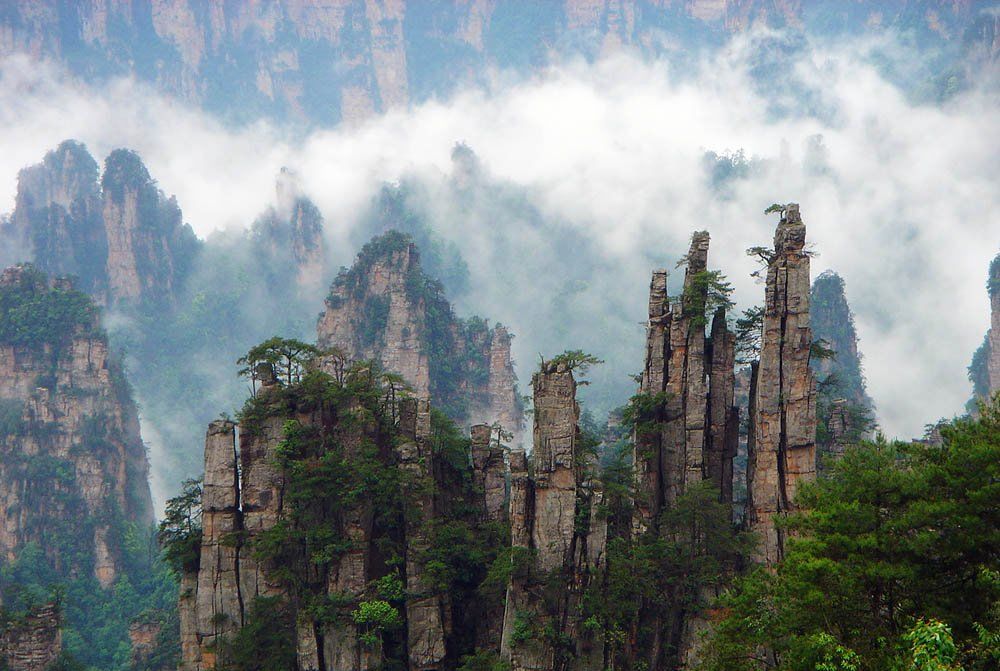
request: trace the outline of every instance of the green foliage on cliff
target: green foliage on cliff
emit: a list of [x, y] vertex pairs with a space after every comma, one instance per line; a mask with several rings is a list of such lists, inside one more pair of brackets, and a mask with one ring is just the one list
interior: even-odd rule
[[939, 649], [935, 657], [948, 669], [952, 655], [966, 671], [993, 669], [1000, 657], [1000, 510], [1000, 404], [998, 399], [978, 420], [960, 419], [943, 428], [944, 446], [877, 442], [850, 449], [827, 476], [802, 491], [799, 501], [807, 510], [791, 517], [786, 525], [797, 532], [776, 571], [756, 570], [740, 580], [719, 602], [721, 617], [701, 668], [734, 671], [768, 669], [812, 671], [835, 648], [856, 661], [858, 670], [929, 668], [928, 636], [945, 646], [944, 631], [954, 637], [955, 655]]
[[49, 285], [46, 275], [29, 264], [22, 267], [19, 281], [10, 285], [0, 286], [0, 343], [23, 347], [40, 348], [48, 344], [58, 348], [64, 345], [75, 336], [96, 334], [100, 332], [97, 309], [89, 297], [82, 293], [68, 288], [55, 288]]
[[186, 572], [192, 572], [198, 569], [202, 536], [201, 505], [202, 485], [200, 480], [186, 480], [182, 485], [181, 493], [167, 501], [164, 516], [158, 526], [157, 539], [163, 549], [163, 559], [178, 576]]
[[[469, 466], [469, 441], [441, 411], [432, 410], [428, 445], [431, 457], [425, 465], [434, 477], [423, 478], [400, 466], [397, 445], [406, 438], [399, 433], [399, 403], [406, 391], [397, 376], [384, 373], [374, 361], [351, 364], [338, 376], [308, 369], [298, 381], [270, 387], [248, 400], [240, 415], [241, 429], [253, 433], [269, 421], [281, 421], [282, 440], [274, 450], [273, 463], [283, 477], [283, 516], [275, 525], [255, 535], [245, 548], [266, 567], [270, 579], [282, 585], [288, 597], [284, 603], [290, 618], [303, 613], [320, 623], [353, 622], [359, 625], [365, 644], [380, 649], [386, 664], [399, 663], [405, 654], [404, 630], [400, 627], [407, 597], [400, 575], [405, 559], [422, 563], [427, 588], [449, 600], [454, 611], [474, 614], [497, 604], [498, 596], [483, 586], [504, 545], [509, 543], [509, 531], [500, 525], [483, 523], [476, 505]], [[368, 585], [361, 594], [330, 594], [328, 581], [348, 552], [369, 552]], [[455, 654], [472, 654], [479, 619], [474, 618], [454, 623]], [[418, 524], [427, 542], [416, 555], [407, 556], [406, 529]], [[429, 498], [436, 512], [433, 521], [422, 520], [417, 511]], [[248, 666], [234, 661], [227, 669], [273, 668], [269, 666]], [[183, 526], [186, 512], [181, 513], [174, 527]]]
[[264, 597], [256, 596], [249, 605], [246, 622], [232, 637], [221, 642], [217, 647], [218, 660], [217, 671], [287, 671], [297, 668], [296, 657], [294, 620], [290, 615], [288, 604], [276, 597]]
[[[377, 263], [400, 266], [403, 260], [397, 257], [405, 253], [410, 255], [405, 282], [406, 297], [410, 304], [423, 313], [423, 318], [418, 325], [420, 344], [429, 361], [430, 394], [435, 400], [435, 405], [451, 418], [466, 419], [471, 408], [489, 402], [482, 391], [489, 379], [489, 350], [494, 334], [485, 320], [478, 317], [463, 319], [457, 317], [445, 295], [444, 284], [423, 270], [418, 260], [418, 253], [410, 236], [397, 230], [390, 230], [364, 244], [351, 268], [342, 269], [333, 283], [326, 302], [336, 309], [344, 304], [346, 294], [363, 303], [360, 314], [351, 316], [356, 322], [361, 347], [379, 351], [382, 347], [390, 308], [388, 296], [370, 293], [368, 283], [372, 268]], [[412, 335], [404, 331], [404, 338]]]

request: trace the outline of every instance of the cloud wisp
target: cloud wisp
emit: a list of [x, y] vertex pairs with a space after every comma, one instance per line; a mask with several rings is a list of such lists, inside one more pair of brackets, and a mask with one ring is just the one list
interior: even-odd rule
[[[273, 179], [283, 165], [298, 170], [303, 190], [322, 210], [336, 263], [348, 263], [356, 250], [349, 242], [382, 182], [404, 180], [419, 186], [412, 203], [441, 236], [457, 244], [470, 268], [469, 290], [458, 299], [460, 314], [480, 313], [511, 326], [522, 379], [538, 357], [568, 348], [587, 348], [608, 362], [592, 374], [591, 403], [604, 409], [626, 400], [632, 385], [627, 376], [641, 367], [645, 293], [653, 266], [674, 267], [694, 229], [712, 232], [711, 266], [729, 274], [741, 309], [762, 301], [763, 288], [748, 276], [755, 268], [743, 250], [770, 241], [775, 221], [761, 213], [771, 202], [799, 201], [815, 252], [813, 276], [830, 267], [843, 275], [859, 331], [869, 385], [884, 431], [904, 438], [919, 434], [925, 423], [960, 411], [971, 390], [964, 369], [989, 323], [983, 282], [989, 261], [1000, 249], [1000, 120], [994, 91], [975, 87], [940, 105], [914, 104], [870, 63], [865, 44], [797, 48], [782, 56], [776, 73], [763, 77], [751, 35], [702, 60], [696, 69], [679, 74], [668, 63], [620, 53], [593, 63], [572, 61], [551, 67], [532, 78], [474, 90], [373, 119], [359, 126], [299, 134], [264, 123], [234, 130], [126, 79], [95, 89], [75, 83], [52, 66], [13, 56], [0, 64], [0, 212], [12, 209], [17, 171], [69, 136], [84, 141], [98, 158], [119, 145], [138, 150], [165, 192], [176, 195], [187, 220], [199, 234], [247, 225], [273, 201]], [[738, 151], [750, 160], [720, 177], [705, 154]], [[468, 144], [479, 161], [472, 179], [450, 156], [456, 142]]]

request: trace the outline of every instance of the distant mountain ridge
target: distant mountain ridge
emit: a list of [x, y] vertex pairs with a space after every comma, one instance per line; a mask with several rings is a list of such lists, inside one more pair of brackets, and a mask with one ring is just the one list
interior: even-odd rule
[[262, 116], [324, 124], [360, 120], [373, 114], [449, 93], [460, 85], [485, 81], [493, 68], [529, 71], [560, 55], [579, 54], [593, 58], [625, 47], [647, 55], [673, 54], [684, 58], [758, 24], [796, 29], [809, 35], [856, 34], [892, 26], [910, 34], [918, 45], [982, 51], [994, 59], [1000, 48], [997, 13], [985, 11], [991, 4], [961, 1], [902, 0], [894, 3], [778, 0], [571, 0], [547, 2], [352, 0], [322, 2], [287, 0], [206, 3], [193, 0], [99, 0], [82, 4], [51, 0], [15, 0], [0, 8], [0, 57], [19, 51], [60, 62], [85, 81], [130, 74], [181, 100], [201, 106], [230, 120], [244, 121]]

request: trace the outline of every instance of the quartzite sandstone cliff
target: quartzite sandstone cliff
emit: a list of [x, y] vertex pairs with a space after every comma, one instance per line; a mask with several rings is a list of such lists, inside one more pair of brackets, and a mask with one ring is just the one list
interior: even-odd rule
[[451, 92], [460, 85], [486, 80], [491, 69], [516, 69], [542, 62], [551, 54], [597, 56], [629, 48], [656, 56], [676, 50], [678, 45], [714, 44], [726, 36], [758, 26], [804, 28], [807, 32], [860, 31], [892, 26], [915, 32], [932, 44], [955, 44], [996, 54], [997, 17], [977, 10], [977, 3], [967, 1], [874, 3], [773, 2], [769, 0], [683, 0], [674, 2], [629, 0], [567, 0], [563, 2], [513, 3], [484, 0], [450, 3], [395, 0], [356, 0], [207, 3], [190, 0], [149, 0], [64, 3], [53, 0], [15, 0], [0, 17], [0, 55], [22, 52], [61, 61], [85, 79], [101, 82], [112, 76], [134, 76], [181, 100], [197, 103], [226, 117], [249, 122], [259, 114], [318, 122], [357, 121], [373, 114]]
[[340, 273], [334, 282], [317, 326], [319, 345], [341, 349], [351, 360], [376, 359], [388, 370], [403, 376], [417, 397], [427, 399], [458, 422], [499, 422], [507, 431], [518, 432], [523, 424], [511, 353], [511, 335], [499, 323], [491, 328], [480, 319], [459, 320], [444, 297], [440, 284], [422, 273], [416, 248], [403, 234], [392, 231], [369, 242], [362, 251], [353, 267]]
[[809, 256], [804, 249], [806, 229], [800, 217], [798, 205], [789, 203], [783, 211], [774, 239], [774, 249], [767, 269], [761, 351], [754, 388], [752, 421], [753, 442], [749, 452], [747, 518], [749, 529], [760, 536], [761, 542], [753, 558], [760, 563], [774, 564], [783, 557], [785, 542], [784, 534], [775, 524], [776, 518], [794, 509], [794, 499], [800, 484], [816, 478], [816, 383], [809, 366], [812, 341], [809, 312], [810, 283]]
[[121, 148], [108, 155], [99, 183], [97, 164], [82, 144], [67, 140], [46, 155], [41, 163], [20, 171], [15, 211], [2, 231], [5, 244], [10, 245], [19, 262], [30, 261], [52, 275], [77, 275], [80, 279], [79, 288], [105, 305], [169, 304], [199, 246], [191, 228], [183, 223], [176, 201], [160, 192], [137, 154]]
[[[97, 310], [65, 280], [46, 281], [44, 275], [25, 265], [4, 270], [0, 285], [4, 306], [4, 332], [0, 347], [0, 401], [5, 409], [5, 421], [0, 433], [0, 551], [5, 561], [13, 561], [24, 544], [38, 541], [57, 572], [66, 576], [80, 570], [91, 570], [102, 587], [110, 587], [119, 571], [120, 533], [116, 520], [134, 521], [144, 527], [153, 522], [146, 453], [139, 434], [138, 414], [119, 362], [110, 354], [106, 337], [99, 327]], [[69, 565], [70, 558], [61, 556], [62, 547], [90, 548], [89, 567]]]

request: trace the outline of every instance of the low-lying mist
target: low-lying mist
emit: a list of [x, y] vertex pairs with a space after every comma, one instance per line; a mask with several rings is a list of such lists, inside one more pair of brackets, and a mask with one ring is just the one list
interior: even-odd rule
[[[971, 391], [965, 369], [989, 322], [984, 284], [988, 265], [1000, 246], [1000, 122], [995, 69], [974, 75], [971, 86], [938, 102], [916, 102], [881, 73], [888, 57], [898, 64], [915, 57], [891, 39], [827, 47], [755, 32], [683, 69], [623, 52], [595, 62], [563, 62], [526, 81], [497, 74], [494, 85], [384, 115], [352, 128], [291, 129], [263, 123], [235, 129], [159, 96], [133, 80], [116, 80], [99, 89], [84, 87], [49, 65], [14, 56], [0, 63], [0, 211], [12, 210], [17, 171], [69, 136], [82, 140], [98, 158], [119, 145], [137, 149], [164, 191], [176, 195], [186, 219], [200, 235], [247, 228], [274, 200], [274, 178], [283, 165], [298, 171], [302, 190], [324, 213], [332, 269], [350, 262], [365, 237], [387, 222], [374, 214], [381, 199], [391, 197], [412, 226], [428, 226], [444, 248], [457, 249], [467, 269], [443, 278], [460, 315], [478, 314], [511, 327], [523, 392], [539, 355], [583, 348], [607, 361], [591, 372], [583, 400], [597, 412], [627, 401], [642, 363], [646, 292], [653, 267], [674, 268], [695, 229], [711, 231], [710, 266], [728, 274], [740, 309], [762, 302], [763, 287], [749, 276], [757, 268], [744, 249], [770, 243], [776, 218], [762, 214], [771, 202], [799, 202], [813, 251], [813, 276], [830, 267], [842, 275], [857, 322], [868, 382], [883, 431], [902, 438], [921, 434], [925, 423], [960, 412]], [[247, 299], [247, 320], [287, 324], [278, 306]], [[155, 471], [166, 449], [148, 431]]]

